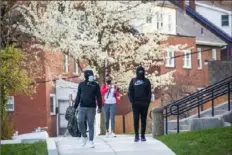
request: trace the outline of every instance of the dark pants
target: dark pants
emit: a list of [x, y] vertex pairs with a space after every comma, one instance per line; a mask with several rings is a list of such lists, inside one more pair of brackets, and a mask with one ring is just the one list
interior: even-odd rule
[[139, 133], [139, 117], [141, 117], [141, 135], [143, 136], [145, 135], [146, 127], [147, 114], [148, 112], [149, 104], [144, 103], [146, 104], [145, 105], [141, 104], [133, 104], [132, 108], [133, 108], [134, 124], [134, 130], [136, 135], [140, 134]]

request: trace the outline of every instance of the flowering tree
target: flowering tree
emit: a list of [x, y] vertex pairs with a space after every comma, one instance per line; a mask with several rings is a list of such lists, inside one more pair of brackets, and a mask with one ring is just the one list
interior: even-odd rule
[[163, 54], [164, 48], [173, 48], [173, 50], [178, 50], [180, 46], [168, 46], [160, 43], [167, 38], [167, 37], [157, 32], [150, 34], [144, 34], [135, 29], [135, 22], [136, 23], [143, 23], [136, 27], [140, 26], [145, 23], [136, 21], [144, 21], [144, 19], [155, 14], [156, 3], [142, 3], [139, 1], [82, 1], [75, 2], [71, 1], [51, 1], [43, 2], [33, 1], [28, 4], [20, 5], [15, 9], [23, 15], [26, 22], [26, 26], [22, 25], [18, 27], [20, 31], [35, 37], [40, 43], [35, 45], [44, 48], [56, 51], [67, 53], [75, 58], [79, 63], [84, 60], [87, 60], [89, 66], [97, 72], [94, 73], [99, 74], [101, 81], [104, 75], [105, 65], [107, 61], [107, 67], [110, 71], [110, 74], [121, 88], [122, 92], [126, 92], [129, 81], [135, 74], [135, 68], [141, 64], [146, 70], [153, 86], [151, 88], [173, 84], [173, 80], [172, 75], [174, 71], [162, 75], [156, 70], [158, 66], [163, 65]]

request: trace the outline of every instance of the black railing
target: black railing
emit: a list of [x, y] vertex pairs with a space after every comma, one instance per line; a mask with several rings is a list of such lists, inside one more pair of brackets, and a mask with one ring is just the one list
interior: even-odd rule
[[198, 112], [198, 116], [200, 119], [200, 107], [201, 107], [205, 104], [211, 101], [212, 115], [213, 117], [214, 115], [214, 99], [224, 95], [227, 95], [228, 99], [228, 111], [230, 111], [230, 107], [232, 87], [232, 76], [229, 77], [224, 79], [207, 87], [187, 96], [170, 104], [163, 107], [164, 109], [165, 124], [166, 128], [165, 129], [166, 134], [168, 134], [168, 117], [173, 115], [178, 117], [177, 118], [177, 133], [179, 133], [180, 129], [180, 122], [179, 124], [180, 119], [180, 115], [181, 115], [195, 108], [197, 108]]

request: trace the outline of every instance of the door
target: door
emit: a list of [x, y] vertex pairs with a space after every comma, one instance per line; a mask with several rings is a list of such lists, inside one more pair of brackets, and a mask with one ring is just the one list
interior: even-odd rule
[[66, 109], [69, 107], [69, 100], [58, 100], [58, 135], [64, 135], [65, 131], [66, 131], [68, 122], [65, 118]]

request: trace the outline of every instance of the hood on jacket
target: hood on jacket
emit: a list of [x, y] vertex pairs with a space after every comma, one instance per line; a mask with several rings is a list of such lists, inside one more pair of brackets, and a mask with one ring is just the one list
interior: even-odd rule
[[89, 76], [93, 75], [92, 76], [94, 75], [92, 70], [85, 70], [84, 73], [85, 80], [88, 81]]
[[136, 72], [136, 78], [142, 80], [145, 78], [145, 70], [142, 66], [138, 66], [140, 67], [137, 67]]

